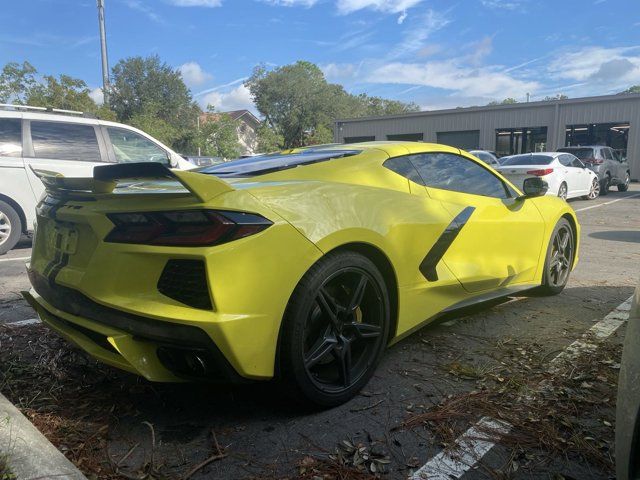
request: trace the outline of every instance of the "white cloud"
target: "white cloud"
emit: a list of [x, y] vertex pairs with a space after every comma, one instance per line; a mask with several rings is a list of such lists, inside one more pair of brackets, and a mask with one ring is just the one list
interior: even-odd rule
[[131, 9], [142, 13], [149, 19], [154, 22], [160, 24], [164, 24], [165, 22], [163, 18], [159, 15], [150, 7], [144, 3], [139, 0], [125, 0], [125, 4]]
[[370, 9], [387, 13], [401, 13], [414, 6], [422, 2], [424, 0], [337, 0], [336, 2], [339, 13], [346, 14], [365, 9]]
[[168, 0], [168, 4], [169, 3], [175, 6], [184, 7], [207, 7], [211, 8], [214, 7], [218, 7], [222, 5], [222, 0]]
[[96, 104], [101, 105], [104, 103], [104, 97], [102, 89], [103, 88], [97, 87], [91, 90], [90, 89], [89, 95], [90, 97]]
[[220, 92], [216, 91], [208, 93], [201, 98], [200, 103], [203, 108], [207, 108], [207, 105], [212, 105], [216, 110], [221, 112], [246, 109], [256, 113], [256, 109], [249, 91], [244, 85], [241, 85], [236, 88], [228, 92]]
[[359, 69], [356, 65], [348, 63], [328, 63], [330, 64], [320, 65], [320, 67], [324, 74], [327, 80], [331, 82], [336, 81], [343, 80], [355, 77], [359, 74]]
[[200, 65], [196, 62], [188, 62], [182, 65], [178, 69], [181, 74], [183, 79], [188, 86], [197, 86], [202, 84], [211, 79], [212, 75], [204, 71]]
[[521, 97], [527, 92], [533, 91], [540, 85], [535, 81], [529, 81], [517, 79], [500, 71], [495, 67], [485, 67], [474, 69], [459, 64], [454, 60], [423, 63], [402, 63], [398, 62], [387, 64], [375, 69], [370, 73], [368, 81], [374, 83], [420, 85], [448, 90], [468, 96], [489, 97]]
[[266, 3], [276, 6], [295, 7], [295, 6], [310, 7], [316, 4], [318, 0], [262, 0]]
[[402, 41], [387, 55], [387, 58], [399, 58], [419, 51], [425, 46], [424, 43], [432, 34], [448, 25], [450, 21], [445, 14], [430, 9], [414, 19], [404, 32]]
[[[398, 23], [402, 23], [406, 17], [406, 10], [424, 1], [425, 0], [336, 0], [335, 2], [339, 13], [344, 14], [348, 14], [365, 9], [369, 9], [381, 12], [395, 14], [402, 14]], [[293, 6], [311, 7], [320, 1], [318, 0], [261, 0], [264, 2], [273, 5], [278, 6], [295, 7]]]
[[618, 78], [626, 80], [639, 79], [640, 75], [640, 46], [611, 48], [599, 47], [587, 47], [566, 52], [557, 56], [549, 65], [549, 72], [555, 78], [582, 81], [592, 79], [606, 73], [602, 71], [604, 65], [615, 60], [624, 60], [628, 68], [624, 71], [617, 70], [610, 73], [610, 82]]
[[477, 65], [481, 64], [484, 59], [492, 52], [493, 48], [493, 36], [485, 36], [480, 40], [472, 45], [472, 51], [470, 59], [472, 64]]
[[507, 10], [515, 10], [523, 8], [527, 0], [481, 0], [482, 5], [488, 8], [494, 9]]
[[402, 24], [407, 17], [408, 15], [406, 11], [406, 9], [404, 12], [403, 10], [397, 20], [397, 22], [400, 26]]

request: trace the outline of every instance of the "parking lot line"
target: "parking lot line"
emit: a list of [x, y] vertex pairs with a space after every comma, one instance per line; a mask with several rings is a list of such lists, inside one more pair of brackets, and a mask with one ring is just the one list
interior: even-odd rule
[[19, 261], [25, 261], [30, 259], [30, 257], [18, 257], [14, 258], [10, 258], [0, 259], [0, 262]]
[[28, 319], [20, 321], [12, 322], [5, 324], [5, 325], [13, 327], [18, 327], [31, 325], [41, 323], [41, 320], [37, 318], [31, 318], [33, 319]]
[[635, 194], [627, 196], [599, 204], [586, 207], [575, 210], [575, 212], [579, 212], [588, 210], [601, 207], [603, 206], [612, 204], [623, 200], [632, 198], [640, 196], [640, 194]]
[[[511, 425], [488, 417], [484, 417], [459, 437], [455, 442], [457, 447], [448, 451], [442, 451], [410, 476], [410, 480], [446, 480], [459, 479], [479, 462], [485, 454], [496, 444], [488, 439], [487, 431], [503, 435], [509, 432]], [[585, 351], [593, 351], [597, 346], [592, 340], [603, 340], [611, 335], [628, 319], [631, 301], [633, 297], [630, 297], [612, 311], [583, 334], [581, 338], [572, 343], [550, 361], [550, 372], [558, 371], [559, 366], [571, 361]]]

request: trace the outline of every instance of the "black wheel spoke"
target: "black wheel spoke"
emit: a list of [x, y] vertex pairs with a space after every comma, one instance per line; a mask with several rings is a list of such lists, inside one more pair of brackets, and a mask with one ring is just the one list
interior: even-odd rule
[[339, 331], [339, 327], [338, 314], [341, 308], [336, 301], [334, 297], [327, 292], [325, 288], [320, 288], [317, 298], [317, 302], [321, 310], [328, 318], [330, 322], [336, 331]]
[[354, 331], [357, 338], [362, 339], [366, 339], [375, 338], [379, 336], [382, 331], [380, 326], [370, 324], [353, 322], [349, 325]]
[[352, 373], [352, 368], [351, 347], [349, 341], [343, 343], [340, 349], [333, 350], [339, 365], [339, 369], [338, 374], [343, 387], [347, 387], [351, 385]]
[[361, 275], [353, 292], [353, 294], [348, 307], [348, 312], [353, 312], [362, 302], [368, 283], [368, 279], [366, 275]]
[[305, 365], [307, 368], [311, 368], [326, 357], [329, 353], [333, 351], [337, 344], [337, 341], [334, 337], [326, 335], [321, 339], [313, 346], [311, 350], [306, 356], [304, 360]]

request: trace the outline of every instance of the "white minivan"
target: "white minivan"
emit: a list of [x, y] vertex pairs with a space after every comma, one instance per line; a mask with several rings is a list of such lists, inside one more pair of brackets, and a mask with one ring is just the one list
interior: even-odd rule
[[160, 162], [171, 168], [192, 169], [194, 165], [154, 138], [135, 128], [122, 124], [90, 118], [79, 112], [23, 106], [0, 105], [0, 256], [15, 246], [22, 233], [28, 233], [33, 227], [36, 205], [44, 191], [44, 187], [31, 168], [57, 172], [68, 177], [93, 177], [93, 167], [107, 163], [140, 162]]

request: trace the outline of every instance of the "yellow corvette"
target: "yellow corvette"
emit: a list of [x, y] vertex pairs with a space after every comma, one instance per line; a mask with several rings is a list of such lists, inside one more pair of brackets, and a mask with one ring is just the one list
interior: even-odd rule
[[534, 287], [549, 295], [561, 292], [577, 259], [579, 226], [572, 209], [560, 199], [544, 195], [545, 184], [536, 177], [524, 185], [524, 194], [487, 165], [464, 151], [441, 145], [423, 143], [375, 142], [317, 147], [244, 159], [189, 172], [170, 170], [157, 163], [96, 166], [93, 178], [63, 178], [52, 172], [37, 172], [48, 190], [37, 209], [38, 222], [29, 273], [33, 289], [24, 295], [45, 323], [101, 361], [156, 381], [265, 380], [277, 377], [308, 401], [324, 406], [338, 405], [352, 397], [371, 377], [385, 347], [445, 312]]

